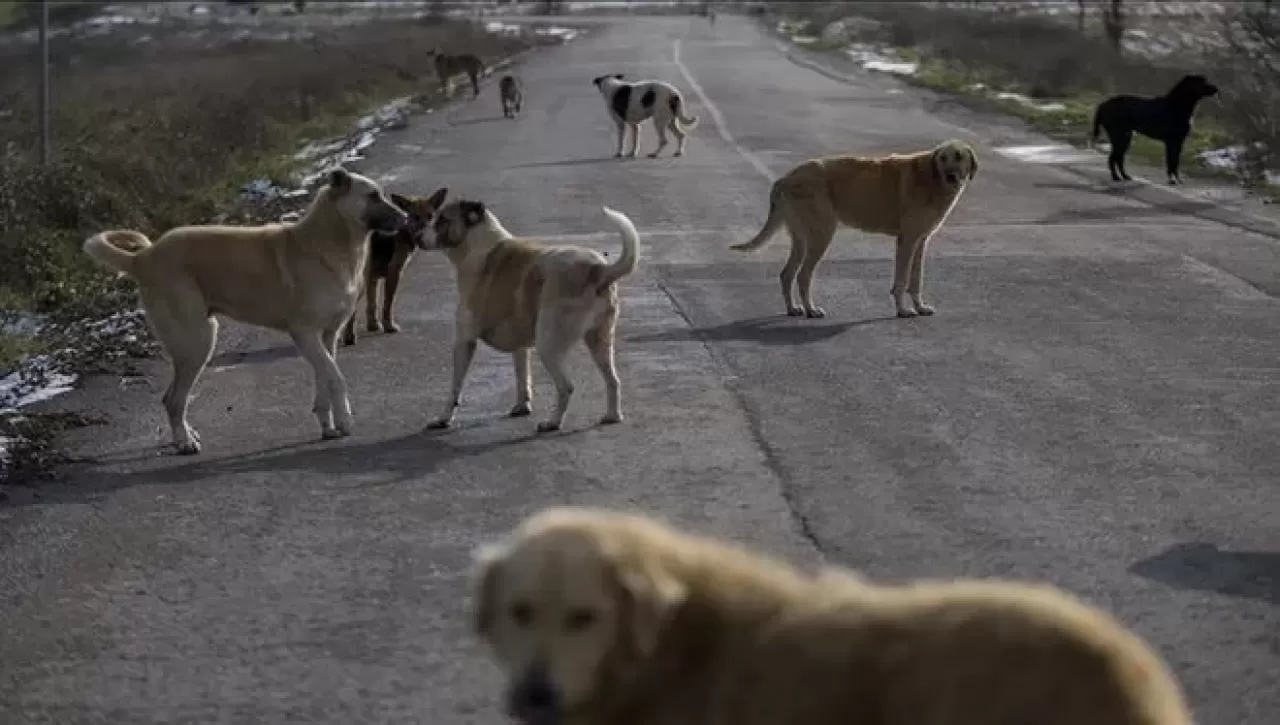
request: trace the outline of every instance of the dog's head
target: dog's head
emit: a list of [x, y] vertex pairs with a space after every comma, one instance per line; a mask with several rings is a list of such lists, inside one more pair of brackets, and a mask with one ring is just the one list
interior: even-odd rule
[[589, 518], [553, 510], [532, 517], [504, 543], [483, 548], [478, 555], [472, 616], [476, 632], [488, 643], [507, 678], [507, 702], [511, 715], [527, 725], [553, 725], [590, 704], [629, 666], [635, 666], [656, 649], [664, 626], [688, 597], [686, 586], [605, 527], [593, 526]]
[[602, 89], [604, 84], [608, 81], [612, 80], [615, 81], [622, 81], [624, 78], [624, 74], [618, 73], [614, 74], [608, 74], [599, 76], [593, 79], [593, 83], [598, 89]]
[[368, 231], [395, 233], [408, 221], [408, 214], [389, 199], [381, 186], [371, 179], [339, 167], [330, 172], [325, 192], [341, 216], [349, 222]]
[[428, 248], [428, 231], [431, 227], [439, 210], [443, 206], [447, 193], [447, 188], [441, 188], [429, 196], [406, 196], [395, 193], [390, 194], [391, 201], [408, 214], [408, 219], [395, 235], [421, 248]]
[[1197, 102], [1205, 98], [1219, 94], [1219, 88], [1209, 82], [1204, 75], [1196, 74], [1189, 74], [1182, 77], [1170, 91], [1169, 96], [1191, 103]]
[[464, 245], [470, 233], [478, 227], [488, 227], [489, 214], [486, 206], [483, 202], [463, 199], [459, 199], [445, 205], [435, 214], [431, 223], [421, 236], [423, 242], [419, 245], [425, 249], [454, 249]]
[[934, 149], [930, 159], [935, 176], [939, 180], [950, 186], [956, 186], [973, 178], [976, 174], [978, 165], [976, 154], [971, 146], [963, 141], [951, 140], [941, 144]]

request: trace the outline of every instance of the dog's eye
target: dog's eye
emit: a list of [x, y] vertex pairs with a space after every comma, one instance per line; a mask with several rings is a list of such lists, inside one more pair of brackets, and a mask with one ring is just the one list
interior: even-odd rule
[[572, 632], [580, 631], [589, 628], [596, 620], [596, 612], [586, 609], [577, 609], [569, 612], [565, 619], [564, 625], [566, 630]]
[[510, 615], [513, 622], [518, 626], [523, 628], [529, 626], [533, 619], [533, 608], [526, 602], [517, 602], [511, 606]]

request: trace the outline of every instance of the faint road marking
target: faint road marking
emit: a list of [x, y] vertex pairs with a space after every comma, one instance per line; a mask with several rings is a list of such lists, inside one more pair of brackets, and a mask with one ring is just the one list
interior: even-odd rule
[[722, 113], [707, 95], [689, 69], [681, 60], [681, 54], [682, 40], [676, 39], [673, 45], [673, 61], [689, 85], [698, 96], [709, 113], [722, 139], [729, 144], [767, 180], [771, 182], [775, 180], [775, 176], [761, 159], [738, 143], [728, 128]]

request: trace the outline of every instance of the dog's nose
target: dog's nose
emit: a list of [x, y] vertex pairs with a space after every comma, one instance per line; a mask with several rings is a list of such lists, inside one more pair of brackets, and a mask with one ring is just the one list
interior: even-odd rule
[[560, 698], [545, 669], [540, 667], [530, 668], [526, 674], [512, 689], [509, 696], [509, 710], [514, 717], [530, 725], [551, 725], [556, 722], [560, 707]]

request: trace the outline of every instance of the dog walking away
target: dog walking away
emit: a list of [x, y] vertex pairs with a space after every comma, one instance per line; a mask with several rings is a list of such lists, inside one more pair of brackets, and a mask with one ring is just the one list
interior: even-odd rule
[[1105, 100], [1096, 108], [1091, 136], [1092, 143], [1097, 144], [1101, 130], [1105, 129], [1111, 146], [1107, 163], [1113, 181], [1132, 180], [1125, 168], [1125, 157], [1135, 132], [1162, 142], [1165, 148], [1165, 164], [1169, 184], [1181, 184], [1179, 170], [1180, 158], [1185, 141], [1191, 130], [1194, 111], [1201, 100], [1218, 94], [1218, 87], [1208, 82], [1205, 76], [1193, 74], [1182, 77], [1163, 97], [1147, 98], [1131, 95], [1116, 95]]
[[996, 580], [916, 580], [888, 586], [853, 574], [809, 573], [721, 541], [692, 535], [641, 515], [565, 507], [546, 509], [526, 519], [504, 539], [476, 551], [469, 620], [506, 679], [503, 701], [508, 714], [523, 725], [1126, 725], [1192, 725], [1182, 689], [1158, 654], [1113, 617], [1052, 586]]
[[452, 77], [460, 73], [465, 73], [469, 79], [473, 89], [473, 98], [479, 97], [479, 78], [484, 74], [485, 66], [482, 60], [474, 54], [449, 55], [433, 50], [429, 52], [434, 58], [435, 70], [443, 93], [447, 95], [449, 91], [449, 82]]
[[347, 382], [336, 361], [337, 334], [356, 304], [368, 255], [368, 237], [371, 231], [394, 231], [407, 222], [407, 214], [387, 199], [379, 184], [365, 177], [339, 168], [331, 172], [327, 183], [298, 222], [255, 227], [185, 226], [168, 231], [153, 243], [140, 232], [122, 230], [101, 232], [84, 242], [84, 252], [103, 267], [129, 276], [136, 281], [149, 324], [171, 359], [173, 378], [163, 397], [177, 453], [194, 454], [201, 450], [200, 437], [187, 421], [190, 392], [214, 350], [218, 327], [215, 315], [287, 333], [315, 374], [314, 409], [324, 440], [350, 435], [353, 425]]
[[615, 361], [615, 331], [619, 310], [617, 282], [633, 272], [637, 264], [639, 236], [627, 216], [607, 207], [602, 210], [619, 229], [623, 244], [622, 255], [610, 265], [597, 251], [573, 246], [547, 246], [513, 237], [481, 201], [457, 200], [445, 205], [436, 216], [427, 246], [443, 249], [455, 269], [459, 300], [456, 314], [452, 382], [448, 403], [440, 416], [428, 425], [429, 429], [445, 429], [452, 424], [478, 339], [492, 348], [512, 355], [517, 385], [517, 400], [510, 417], [530, 415], [532, 391], [529, 349], [535, 349], [555, 384], [557, 397], [554, 412], [536, 426], [539, 433], [560, 430], [574, 389], [566, 370], [566, 358], [576, 341], [584, 342], [603, 379], [606, 390], [606, 411], [601, 424], [621, 423], [620, 384]]
[[[821, 318], [827, 313], [813, 301], [812, 284], [817, 266], [826, 253], [839, 224], [870, 233], [890, 235], [896, 238], [893, 286], [891, 290], [898, 318], [934, 314], [935, 310], [923, 300], [923, 270], [926, 245], [944, 222], [977, 170], [976, 153], [963, 141], [950, 140], [926, 151], [877, 157], [842, 155], [811, 159], [798, 165], [772, 185], [767, 219], [761, 231], [751, 240], [730, 248], [748, 252], [764, 246], [784, 225], [791, 235], [791, 250], [779, 277], [787, 315]], [[792, 286], [799, 286], [800, 306], [795, 305]]]
[[638, 154], [639, 124], [652, 117], [659, 141], [657, 148], [648, 157], [656, 158], [667, 145], [667, 130], [676, 136], [677, 141], [676, 158], [683, 155], [688, 133], [698, 127], [699, 117], [684, 117], [684, 102], [681, 93], [671, 84], [653, 80], [634, 82], [625, 82], [623, 73], [594, 77], [593, 82], [607, 102], [610, 114], [617, 128], [617, 141], [615, 157], [622, 157], [627, 130], [631, 130], [633, 141], [629, 157], [633, 158]]
[[505, 75], [500, 79], [499, 89], [504, 117], [515, 118], [522, 108], [522, 85], [514, 75]]
[[[393, 233], [374, 231], [370, 236], [370, 252], [363, 289], [366, 301], [366, 329], [370, 332], [398, 333], [400, 329], [393, 316], [393, 307], [403, 272], [421, 243], [421, 232], [432, 220], [436, 212], [443, 203], [446, 191], [442, 189], [433, 197], [408, 197], [393, 193], [389, 196], [395, 205], [409, 214], [408, 223]], [[343, 327], [342, 336], [344, 345], [355, 345], [356, 338], [354, 310]], [[380, 280], [383, 284], [382, 291], [381, 318], [379, 318], [378, 293]]]

